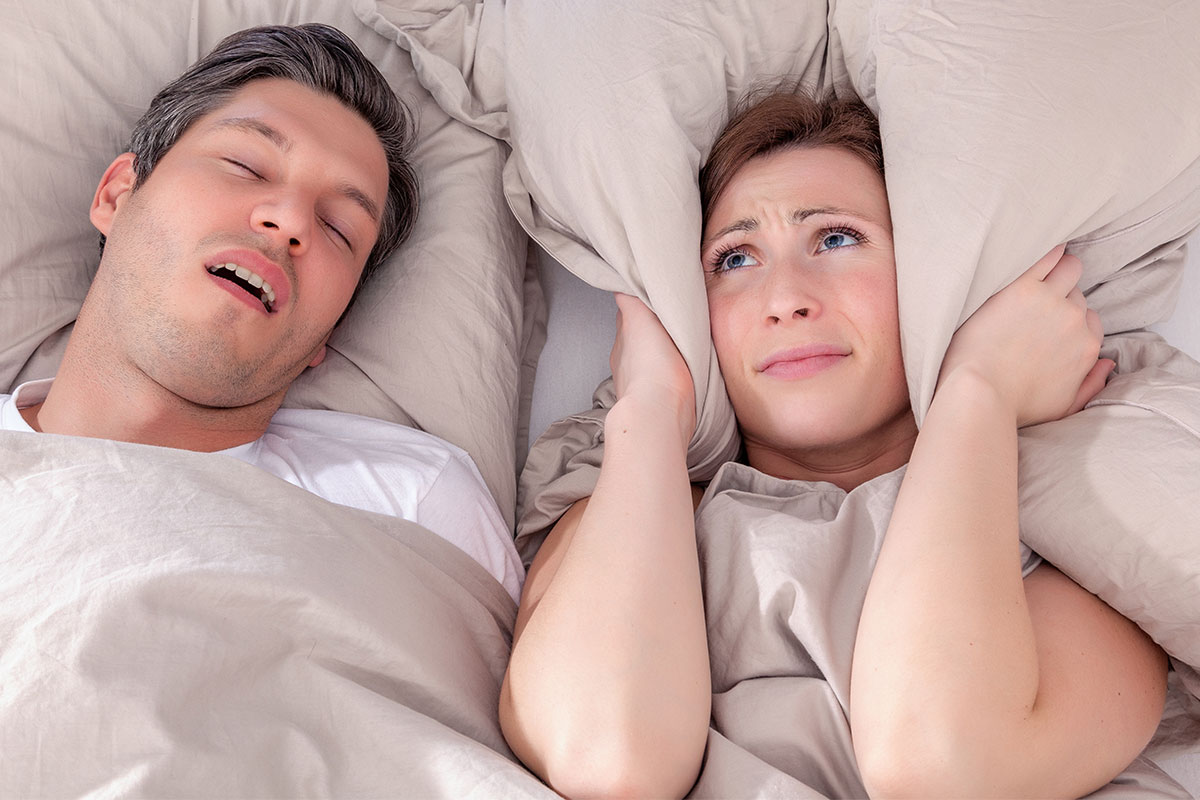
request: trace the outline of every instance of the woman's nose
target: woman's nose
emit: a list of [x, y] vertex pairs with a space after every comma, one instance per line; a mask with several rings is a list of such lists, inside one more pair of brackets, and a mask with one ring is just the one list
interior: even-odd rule
[[768, 323], [773, 324], [816, 318], [821, 313], [821, 304], [817, 298], [817, 288], [805, 274], [803, 269], [794, 265], [784, 265], [772, 268], [770, 278], [764, 283], [765, 299], [765, 315]]

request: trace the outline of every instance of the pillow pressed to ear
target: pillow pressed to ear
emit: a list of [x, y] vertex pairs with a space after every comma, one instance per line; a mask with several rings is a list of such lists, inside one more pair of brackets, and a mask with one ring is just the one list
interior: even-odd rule
[[928, 4], [879, 0], [834, 0], [830, 13], [830, 73], [838, 88], [851, 88], [879, 113], [894, 230], [904, 354], [914, 406], [920, 418], [932, 395], [944, 351], [956, 327], [989, 297], [1061, 241], [1084, 260], [1082, 285], [1109, 333], [1143, 328], [1170, 316], [1181, 275], [1179, 260], [1161, 261], [1200, 224], [1200, 64], [1192, 47], [1200, 27], [1200, 5], [1162, 0], [1097, 3], [1075, 0], [1050, 4], [1028, 0], [1005, 4], [1004, 14], [969, 0]]
[[1081, 285], [1110, 335], [1103, 352], [1118, 359], [1118, 375], [1085, 413], [1021, 432], [1021, 537], [1072, 578], [1138, 623], [1184, 665], [1190, 691], [1200, 696], [1199, 647], [1200, 486], [1193, 465], [1200, 463], [1200, 365], [1147, 334], [1120, 335], [1169, 317], [1182, 275], [1184, 239], [1200, 224], [1200, 65], [1191, 46], [1200, 34], [1200, 5], [1169, 2], [1008, 2], [1002, 15], [965, 0], [937, 4], [836, 0], [830, 13], [831, 73], [838, 87], [850, 86], [879, 112], [894, 230], [903, 349], [914, 408], [920, 417], [932, 396], [942, 356], [957, 325], [1054, 245], [1065, 240], [1085, 265]]
[[[522, 224], [559, 261], [595, 287], [638, 293], [657, 311], [693, 371], [700, 420], [689, 458], [696, 478], [730, 455], [734, 425], [711, 352], [698, 250], [700, 218], [696, 172], [732, 106], [747, 88], [789, 77], [861, 95], [879, 113], [895, 234], [902, 336], [914, 409], [924, 414], [949, 336], [974, 308], [1062, 240], [1085, 260], [1083, 285], [1111, 333], [1136, 329], [1168, 316], [1181, 270], [1180, 245], [1200, 221], [1200, 63], [1185, 44], [1200, 37], [1200, 7], [1172, 2], [1056, 3], [1051, 10], [1032, 0], [1006, 5], [1004, 16], [967, 1], [938, 4], [836, 0], [824, 28], [825, 4], [735, 11], [717, 3], [675, 3], [668, 9], [575, 5], [530, 11], [522, 4], [506, 6], [503, 14], [505, 97], [454, 98], [458, 111], [474, 109], [514, 146], [505, 176], [509, 200]], [[1091, 413], [1023, 435], [1023, 522], [1026, 539], [1071, 576], [1148, 629], [1183, 664], [1197, 665], [1200, 655], [1186, 632], [1200, 629], [1200, 606], [1194, 602], [1200, 498], [1178, 466], [1198, 463], [1200, 422], [1189, 416], [1200, 373], [1167, 345], [1136, 349], [1114, 336], [1106, 346], [1119, 360], [1121, 377]], [[603, 407], [612, 401], [611, 387], [600, 388], [596, 406], [555, 424], [532, 451], [522, 476], [518, 540], [528, 561], [546, 527], [595, 485], [603, 442]], [[1130, 476], [1118, 462], [1140, 431], [1172, 445], [1152, 454], [1181, 502], [1157, 503], [1159, 513], [1136, 524], [1124, 517], [1100, 525], [1093, 513], [1071, 518], [1072, 504], [1122, 485], [1132, 494], [1157, 498], [1151, 463]], [[1107, 457], [1085, 437], [1090, 423], [1121, 431]], [[1113, 551], [1139, 554], [1125, 564], [1106, 559]]]
[[[448, 118], [418, 80], [409, 55], [360, 20], [370, 3], [311, 0], [296, 2], [198, 3], [187, 0], [134, 0], [81, 4], [58, 0], [36, 3], [0, 2], [0, 102], [8, 110], [0, 122], [0, 166], [12, 190], [0, 199], [0, 393], [23, 380], [53, 375], [98, 261], [97, 234], [88, 219], [89, 202], [104, 168], [126, 145], [131, 128], [157, 91], [230, 32], [255, 25], [327, 22], [346, 32], [380, 69], [417, 118], [418, 134], [413, 160], [420, 180], [421, 209], [411, 239], [377, 271], [331, 339], [327, 360], [296, 381], [284, 404], [363, 414], [419, 427], [464, 448], [471, 455], [508, 519], [513, 515], [521, 365], [539, 309], [525, 309], [526, 237], [506, 209], [500, 179], [506, 150], [494, 139]], [[442, 13], [460, 4], [448, 0], [431, 5]]]
[[[461, 9], [432, 19], [397, 0], [381, 0], [375, 4], [379, 18], [395, 26], [397, 40], [412, 51], [422, 77], [446, 112], [512, 144], [513, 153], [505, 168], [505, 190], [513, 212], [534, 240], [581, 279], [606, 290], [636, 293], [649, 301], [674, 337], [694, 375], [701, 418], [692, 449], [694, 475], [707, 475], [734, 452], [734, 423], [710, 346], [699, 262], [699, 201], [695, 186], [698, 169], [732, 102], [764, 76], [798, 76], [815, 85], [822, 81], [827, 6], [825, 2], [706, 3], [673, 1], [651, 4], [629, 0], [600, 3], [477, 3], [471, 13]], [[456, 48], [429, 39], [448, 30], [457, 31], [463, 46]]]

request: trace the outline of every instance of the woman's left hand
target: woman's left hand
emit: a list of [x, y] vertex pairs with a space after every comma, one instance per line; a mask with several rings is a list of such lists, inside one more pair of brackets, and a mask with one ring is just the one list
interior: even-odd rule
[[610, 358], [615, 390], [618, 400], [637, 395], [655, 408], [666, 410], [670, 418], [678, 423], [684, 446], [690, 441], [696, 426], [696, 409], [692, 377], [685, 361], [656, 314], [640, 298], [616, 292], [615, 298], [618, 309], [615, 338]]
[[1116, 363], [1108, 359], [1097, 359], [1103, 332], [1098, 315], [1088, 307], [1078, 284], [1083, 266], [1077, 257], [1065, 254], [1065, 245], [1059, 245], [1009, 285], [985, 302], [956, 332], [945, 357], [939, 379], [939, 391], [957, 373], [968, 372], [987, 382], [1013, 412], [1018, 427], [1058, 419], [1079, 410], [1102, 389]]

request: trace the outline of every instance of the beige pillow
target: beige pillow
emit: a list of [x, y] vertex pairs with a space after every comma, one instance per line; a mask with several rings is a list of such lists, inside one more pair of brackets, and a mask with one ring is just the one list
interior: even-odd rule
[[839, 87], [850, 86], [879, 113], [895, 235], [903, 345], [910, 387], [919, 415], [928, 406], [945, 349], [955, 328], [987, 298], [1061, 241], [1085, 261], [1082, 285], [1110, 333], [1138, 329], [1170, 317], [1181, 276], [1179, 260], [1166, 258], [1200, 222], [1200, 64], [1193, 52], [1200, 29], [1200, 5], [1161, 0], [1094, 3], [1077, 0], [1048, 4], [1031, 0], [1005, 3], [1003, 12], [970, 0], [938, 3], [835, 0], [830, 10], [830, 75]]
[[838, 86], [850, 85], [879, 111], [895, 235], [902, 337], [911, 394], [919, 414], [928, 406], [946, 345], [960, 321], [1057, 242], [1067, 241], [1086, 266], [1082, 285], [1110, 335], [1104, 352], [1118, 359], [1119, 374], [1089, 410], [1075, 417], [1023, 431], [1021, 446], [1022, 539], [1086, 588], [1138, 623], [1172, 654], [1190, 692], [1200, 697], [1200, 537], [1200, 483], [1194, 475], [1200, 456], [1200, 365], [1148, 334], [1128, 333], [1170, 317], [1182, 275], [1184, 239], [1200, 224], [1200, 63], [1193, 54], [1200, 31], [1200, 5], [1165, 1], [1006, 3], [1003, 14], [964, 0], [937, 4], [839, 0], [831, 8], [830, 72]]
[[[335, 409], [415, 425], [469, 451], [507, 517], [512, 519], [522, 358], [536, 350], [540, 309], [535, 283], [525, 287], [527, 239], [506, 209], [499, 180], [507, 149], [493, 139], [448, 118], [419, 81], [409, 56], [359, 19], [372, 13], [371, 3], [311, 0], [283, 4], [262, 0], [234, 4], [183, 0], [114, 0], [93, 3], [49, 0], [37, 3], [6, 2], [0, 9], [0, 106], [0, 166], [10, 190], [0, 200], [0, 393], [21, 381], [53, 374], [98, 260], [97, 238], [86, 213], [102, 169], [124, 148], [130, 129], [155, 92], [228, 33], [251, 25], [321, 21], [343, 29], [380, 68], [417, 116], [420, 134], [414, 158], [421, 182], [422, 209], [412, 238], [375, 276], [333, 338], [327, 362], [302, 376], [288, 396], [287, 405]], [[459, 5], [454, 0], [428, 4], [440, 13]], [[527, 293], [536, 305], [526, 308]]]
[[[734, 421], [709, 343], [702, 280], [698, 269], [699, 205], [694, 179], [712, 138], [723, 123], [729, 103], [764, 75], [802, 75], [816, 84], [822, 80], [826, 29], [826, 3], [767, 0], [750, 4], [684, 2], [646, 3], [628, 0], [599, 3], [476, 3], [474, 10], [434, 16], [408, 10], [403, 0], [378, 0], [378, 15], [396, 25], [396, 40], [409, 50], [446, 112], [512, 144], [514, 151], [505, 168], [505, 190], [512, 210], [531, 237], [582, 280], [607, 290], [634, 292], [650, 300], [679, 345], [697, 380], [697, 401], [703, 412], [691, 452], [695, 475], [709, 474], [734, 451]], [[444, 43], [453, 30], [463, 43], [457, 49]]]
[[454, 107], [478, 112], [480, 127], [507, 137], [515, 149], [504, 174], [510, 204], [523, 225], [561, 264], [595, 287], [635, 292], [653, 306], [679, 346], [695, 377], [700, 420], [689, 456], [695, 477], [704, 477], [733, 451], [733, 421], [709, 342], [698, 251], [699, 230], [696, 173], [733, 103], [750, 87], [788, 77], [816, 86], [852, 87], [880, 112], [897, 236], [902, 332], [912, 394], [920, 416], [927, 405], [941, 357], [954, 328], [987, 297], [1060, 241], [1070, 240], [1089, 266], [1084, 281], [1111, 332], [1138, 328], [1168, 316], [1180, 275], [1176, 262], [1158, 263], [1200, 220], [1200, 68], [1182, 43], [1200, 26], [1195, 5], [1125, 1], [1095, 13], [1090, 3], [1057, 4], [1051, 13], [1032, 0], [1007, 6], [999, 25], [992, 8], [964, 1], [931, 11], [924, 4], [844, 0], [825, 2], [734, 4], [694, 1], [647, 7], [633, 0], [613, 0], [605, 4], [506, 5], [502, 20], [472, 29], [472, 40], [505, 47], [503, 97], [490, 85]]

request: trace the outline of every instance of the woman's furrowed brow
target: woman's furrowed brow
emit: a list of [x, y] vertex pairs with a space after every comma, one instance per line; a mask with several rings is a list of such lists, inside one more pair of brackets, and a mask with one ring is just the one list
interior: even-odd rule
[[706, 237], [702, 243], [702, 249], [706, 249], [710, 244], [734, 232], [752, 232], [758, 229], [759, 225], [759, 220], [752, 218], [744, 218], [722, 228], [709, 237]]
[[[828, 206], [819, 207], [804, 207], [793, 210], [787, 217], [787, 223], [792, 224], [800, 224], [810, 217], [818, 215], [835, 215], [850, 216], [868, 222], [876, 222], [868, 217], [858, 212], [838, 207]], [[702, 242], [702, 249], [706, 249], [713, 243], [732, 233], [739, 232], [754, 232], [760, 227], [760, 221], [754, 218], [743, 218], [721, 228]]]
[[788, 218], [788, 222], [792, 224], [797, 224], [801, 223], [811, 216], [820, 215], [840, 215], [853, 216], [858, 218], [867, 219], [860, 214], [843, 208], [826, 206], [824, 207], [811, 207], [799, 208], [792, 211]]

